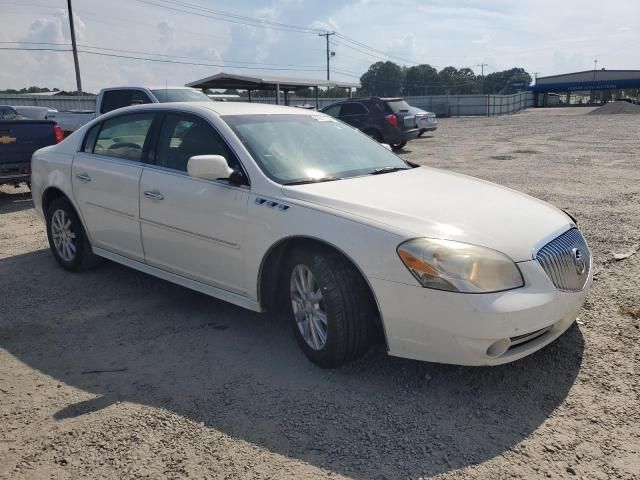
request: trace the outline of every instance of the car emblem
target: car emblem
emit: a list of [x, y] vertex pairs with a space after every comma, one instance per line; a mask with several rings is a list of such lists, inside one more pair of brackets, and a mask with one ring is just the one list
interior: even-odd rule
[[578, 275], [583, 275], [586, 270], [586, 264], [585, 259], [581, 250], [577, 248], [573, 248], [572, 251], [573, 261]]

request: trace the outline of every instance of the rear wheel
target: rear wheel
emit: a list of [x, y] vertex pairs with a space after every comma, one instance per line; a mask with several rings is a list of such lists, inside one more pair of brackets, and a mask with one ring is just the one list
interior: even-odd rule
[[398, 151], [404, 148], [404, 145], [405, 147], [407, 143], [406, 141], [402, 141], [402, 142], [395, 144], [391, 145], [392, 150], [397, 151]]
[[359, 273], [349, 261], [338, 253], [319, 249], [315, 250], [300, 249], [294, 251], [288, 264], [285, 279], [288, 292], [290, 317], [298, 343], [309, 359], [321, 367], [328, 368], [336, 367], [362, 356], [367, 350], [371, 341], [376, 312], [367, 286]]
[[101, 260], [93, 252], [77, 213], [71, 204], [66, 198], [61, 197], [54, 200], [48, 208], [46, 215], [47, 234], [51, 251], [60, 265], [68, 271], [80, 271], [96, 265]]

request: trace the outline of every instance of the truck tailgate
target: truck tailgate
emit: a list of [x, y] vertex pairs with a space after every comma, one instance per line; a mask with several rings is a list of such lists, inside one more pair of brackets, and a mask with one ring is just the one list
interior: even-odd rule
[[0, 169], [4, 165], [11, 164], [26, 163], [30, 163], [31, 157], [34, 152], [39, 149], [46, 146], [56, 144], [56, 139], [54, 129], [55, 122], [46, 120], [12, 120], [8, 121], [0, 121]]

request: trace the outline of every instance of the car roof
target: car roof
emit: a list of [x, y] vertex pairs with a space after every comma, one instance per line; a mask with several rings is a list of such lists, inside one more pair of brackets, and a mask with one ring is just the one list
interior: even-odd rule
[[143, 104], [123, 108], [114, 111], [121, 113], [126, 110], [129, 111], [155, 109], [163, 110], [169, 108], [174, 108], [184, 111], [200, 111], [203, 109], [209, 110], [221, 116], [242, 115], [273, 114], [318, 115], [325, 115], [315, 110], [302, 109], [288, 106], [243, 102], [224, 102], [202, 101], [195, 102], [176, 102], [154, 103]]
[[165, 89], [172, 90], [180, 89], [185, 90], [198, 90], [191, 87], [179, 86], [169, 86], [163, 85], [151, 86], [129, 85], [123, 85], [121, 86], [116, 86], [103, 88], [102, 90], [106, 91], [115, 90], [126, 90], [130, 89], [141, 90], [145, 89], [148, 90], [161, 90]]

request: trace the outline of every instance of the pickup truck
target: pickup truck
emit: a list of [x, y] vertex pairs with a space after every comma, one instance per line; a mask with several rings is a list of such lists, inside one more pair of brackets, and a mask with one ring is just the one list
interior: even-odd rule
[[96, 111], [55, 111], [48, 114], [47, 118], [56, 121], [66, 135], [76, 130], [98, 116], [119, 108], [139, 104], [154, 103], [204, 101], [212, 101], [209, 97], [199, 90], [188, 87], [159, 87], [155, 88], [139, 87], [110, 87], [101, 90], [96, 100]]
[[41, 148], [58, 143], [63, 140], [64, 136], [61, 128], [53, 120], [33, 120], [16, 118], [7, 120], [1, 120], [10, 116], [6, 115], [0, 117], [0, 184], [11, 184], [16, 185], [25, 181], [30, 188], [31, 157], [34, 152]]

